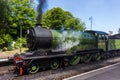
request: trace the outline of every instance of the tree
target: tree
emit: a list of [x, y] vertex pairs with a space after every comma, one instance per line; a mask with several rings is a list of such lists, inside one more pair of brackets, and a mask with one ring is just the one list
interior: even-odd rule
[[9, 23], [9, 33], [15, 40], [20, 34], [20, 27], [22, 27], [23, 36], [25, 36], [27, 30], [33, 26], [34, 24], [35, 26], [36, 18], [36, 12], [33, 6], [34, 2], [33, 0], [9, 0], [10, 9], [10, 13], [8, 17]]
[[69, 18], [71, 19], [66, 19], [64, 25], [66, 28], [70, 28], [74, 30], [78, 30], [83, 31], [85, 30], [85, 26], [84, 28], [85, 24], [81, 22], [78, 18]]
[[53, 8], [53, 9], [46, 11], [43, 15], [43, 20], [42, 18], [43, 21], [42, 22], [43, 26], [46, 26], [53, 29], [60, 29], [63, 24], [64, 24], [65, 19], [64, 18], [66, 17], [64, 11], [60, 8]]
[[35, 0], [1, 0], [0, 3], [0, 11], [1, 9], [0, 14], [0, 48], [7, 47], [11, 45], [12, 39], [16, 40], [17, 38], [18, 36], [19, 38], [20, 32], [20, 27], [22, 27], [23, 37], [27, 34], [26, 33], [27, 29], [32, 27], [35, 24], [36, 20], [36, 13], [35, 9], [33, 5], [35, 4], [34, 1]]
[[10, 46], [12, 42], [12, 39], [10, 35], [8, 34], [3, 34], [1, 35], [0, 36], [0, 48], [2, 48]]
[[8, 46], [11, 42], [11, 38], [9, 34], [7, 32], [8, 27], [8, 23], [7, 19], [9, 12], [9, 5], [7, 0], [1, 0], [0, 3], [0, 49], [4, 47], [4, 46]]
[[6, 27], [7, 27], [7, 16], [9, 11], [9, 7], [8, 2], [7, 0], [1, 0], [0, 3], [0, 30]]
[[54, 8], [45, 12], [43, 15], [42, 22], [43, 26], [47, 26], [48, 28], [57, 29], [61, 29], [63, 26], [65, 29], [70, 28], [74, 30], [82, 30], [82, 32], [85, 28], [85, 24], [83, 22], [82, 23], [80, 19], [74, 17], [70, 12], [62, 10], [61, 8], [57, 7], [58, 8]]

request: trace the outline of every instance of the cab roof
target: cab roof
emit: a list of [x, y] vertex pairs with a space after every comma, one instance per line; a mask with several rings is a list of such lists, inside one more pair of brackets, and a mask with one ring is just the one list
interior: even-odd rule
[[87, 30], [84, 32], [96, 33], [102, 35], [108, 35], [106, 32], [93, 30]]

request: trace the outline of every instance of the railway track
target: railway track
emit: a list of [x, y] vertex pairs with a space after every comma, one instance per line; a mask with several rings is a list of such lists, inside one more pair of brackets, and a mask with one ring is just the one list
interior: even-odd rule
[[103, 60], [95, 62], [94, 60], [94, 62], [86, 63], [81, 63], [75, 66], [69, 66], [64, 69], [58, 68], [60, 69], [55, 70], [51, 70], [41, 71], [35, 74], [24, 75], [22, 76], [14, 77], [16, 76], [12, 73], [14, 72], [9, 72], [6, 70], [10, 68], [10, 67], [12, 68], [13, 66], [6, 66], [0, 67], [0, 71], [4, 72], [2, 73], [0, 73], [0, 80], [4, 80], [2, 79], [6, 80], [10, 79], [11, 80], [22, 80], [20, 79], [25, 80], [49, 80], [47, 79], [52, 80], [61, 80], [68, 77], [83, 73], [84, 72], [85, 72], [95, 69], [103, 67], [109, 65], [119, 62], [120, 62], [120, 57], [114, 57], [116, 58], [112, 58], [107, 60]]
[[4, 66], [8, 66], [13, 64], [13, 59], [11, 58], [1, 58], [0, 61], [0, 67]]

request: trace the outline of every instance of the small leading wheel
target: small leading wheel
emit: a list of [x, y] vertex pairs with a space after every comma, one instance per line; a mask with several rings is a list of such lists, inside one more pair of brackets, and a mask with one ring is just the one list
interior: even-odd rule
[[100, 53], [96, 53], [94, 58], [95, 58], [96, 61], [100, 60], [102, 58]]
[[83, 61], [83, 62], [87, 63], [85, 62], [90, 62], [92, 58], [92, 55], [88, 54], [86, 54], [85, 56], [84, 54]]
[[57, 69], [58, 68], [60, 64], [58, 60], [57, 59], [53, 59], [55, 60], [50, 61], [50, 68], [53, 69]]
[[39, 65], [37, 63], [33, 62], [32, 62], [27, 69], [28, 71], [28, 73], [33, 74], [38, 72], [39, 70]]
[[77, 56], [77, 55], [73, 57], [70, 62], [70, 65], [75, 65], [79, 63], [80, 61], [80, 56]]

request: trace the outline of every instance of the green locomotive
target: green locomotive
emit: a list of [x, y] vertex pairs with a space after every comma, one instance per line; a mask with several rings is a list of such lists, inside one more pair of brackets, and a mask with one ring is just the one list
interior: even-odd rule
[[[31, 73], [35, 73], [39, 71], [39, 69], [45, 69], [47, 68], [56, 69], [59, 67], [63, 67], [70, 65], [75, 65], [79, 63], [80, 62], [88, 62], [92, 60], [99, 60], [104, 57], [109, 56], [111, 56], [111, 51], [113, 51], [116, 53], [118, 53], [120, 48], [119, 41], [120, 43], [120, 38], [118, 38], [118, 40], [110, 38], [107, 33], [100, 31], [88, 30], [83, 32], [70, 30], [50, 30], [43, 28], [39, 25], [37, 25], [37, 26], [27, 31], [27, 43], [29, 50], [29, 51], [24, 54], [14, 56], [14, 60], [16, 69], [15, 71], [21, 75], [25, 72]], [[117, 48], [117, 52], [116, 50]]]

